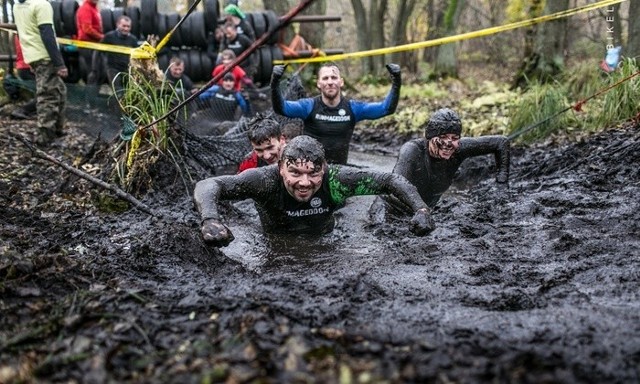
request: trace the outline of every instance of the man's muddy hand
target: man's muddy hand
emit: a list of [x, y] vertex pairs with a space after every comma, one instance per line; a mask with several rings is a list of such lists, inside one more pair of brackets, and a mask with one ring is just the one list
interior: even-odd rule
[[275, 65], [272, 70], [271, 84], [277, 84], [280, 80], [284, 74], [286, 67], [286, 65]]
[[223, 247], [227, 246], [230, 242], [234, 240], [234, 236], [228, 228], [221, 223], [214, 219], [207, 219], [202, 222], [201, 232], [205, 243], [218, 247]]
[[430, 210], [424, 208], [417, 211], [412, 218], [409, 223], [410, 227], [409, 228], [412, 233], [418, 236], [425, 236], [432, 232], [436, 228], [435, 223], [431, 217]]
[[398, 64], [390, 63], [386, 64], [386, 68], [390, 75], [391, 75], [392, 79], [397, 80], [401, 79], [401, 68]]

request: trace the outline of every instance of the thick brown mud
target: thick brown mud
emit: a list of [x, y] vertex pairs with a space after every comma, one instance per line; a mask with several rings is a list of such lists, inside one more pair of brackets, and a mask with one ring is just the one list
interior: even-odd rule
[[[262, 233], [250, 200], [227, 205], [225, 217], [237, 240], [223, 250], [209, 248], [202, 243], [192, 202], [181, 181], [150, 193], [143, 201], [165, 215], [159, 220], [133, 210], [118, 214], [96, 210], [97, 188], [32, 155], [8, 133], [28, 131], [25, 125], [8, 122], [0, 128], [2, 144], [0, 282], [0, 382], [160, 382], [189, 383], [214, 382], [382, 382], [568, 382], [627, 383], [640, 381], [640, 133], [634, 124], [568, 142], [513, 148], [510, 189], [499, 189], [492, 178], [493, 159], [486, 157], [463, 164], [458, 181], [433, 212], [438, 227], [428, 238], [413, 237], [404, 221], [371, 226], [366, 219], [371, 197], [352, 198], [338, 216], [337, 230], [323, 237], [268, 237]], [[49, 152], [70, 162], [92, 144], [79, 130]], [[393, 167], [394, 157], [353, 152], [349, 163], [386, 170]]]

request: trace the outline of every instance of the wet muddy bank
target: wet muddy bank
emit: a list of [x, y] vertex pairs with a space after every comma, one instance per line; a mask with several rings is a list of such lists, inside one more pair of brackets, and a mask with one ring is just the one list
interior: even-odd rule
[[[514, 149], [510, 190], [498, 189], [493, 179], [491, 158], [464, 163], [458, 184], [443, 199], [433, 214], [438, 227], [427, 239], [412, 236], [403, 222], [372, 226], [365, 219], [370, 197], [353, 198], [339, 214], [337, 230], [320, 238], [282, 237], [270, 238], [261, 233], [250, 202], [238, 202], [226, 207], [226, 218], [237, 240], [221, 250], [207, 248], [200, 240], [197, 220], [190, 198], [178, 182], [170, 193], [155, 191], [144, 202], [167, 215], [166, 219], [154, 219], [132, 210], [119, 215], [100, 212], [92, 204], [93, 185], [71, 178], [60, 169], [30, 156], [21, 144], [7, 136], [7, 129], [22, 130], [23, 126], [1, 127], [2, 160], [0, 298], [0, 382], [246, 382], [258, 380], [269, 382], [632, 382], [640, 380], [640, 227], [640, 149], [638, 127], [610, 130], [579, 141]], [[349, 163], [389, 170], [393, 165], [393, 156], [354, 154]], [[92, 142], [79, 134], [51, 152], [69, 159]]]

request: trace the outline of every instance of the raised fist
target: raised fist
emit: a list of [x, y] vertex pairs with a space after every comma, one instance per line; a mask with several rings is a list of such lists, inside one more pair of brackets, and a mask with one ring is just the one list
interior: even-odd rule
[[201, 232], [205, 243], [218, 247], [222, 247], [227, 246], [230, 242], [234, 240], [234, 236], [228, 228], [221, 223], [214, 219], [206, 219], [202, 224], [201, 228]]
[[272, 82], [280, 80], [284, 74], [286, 67], [286, 65], [275, 65], [272, 70]]
[[393, 76], [399, 75], [401, 72], [401, 68], [398, 64], [390, 63], [388, 64], [386, 64], [386, 68], [389, 73]]

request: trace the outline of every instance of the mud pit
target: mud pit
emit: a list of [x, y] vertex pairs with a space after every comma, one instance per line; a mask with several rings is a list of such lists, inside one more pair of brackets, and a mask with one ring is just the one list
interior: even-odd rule
[[[93, 186], [44, 161], [32, 157], [22, 144], [8, 136], [9, 132], [27, 132], [34, 127], [3, 120], [0, 139], [2, 145], [0, 282], [0, 382], [251, 382], [591, 382], [624, 383], [640, 381], [640, 174], [639, 128], [631, 124], [574, 142], [513, 149], [511, 190], [497, 190], [490, 169], [493, 160], [485, 158], [463, 164], [461, 181], [445, 196], [434, 213], [438, 228], [427, 238], [413, 237], [402, 222], [373, 227], [366, 224], [366, 210], [372, 198], [352, 198], [340, 214], [338, 227], [332, 234], [319, 238], [267, 237], [261, 233], [250, 202], [238, 202], [227, 210], [227, 221], [237, 240], [222, 251], [208, 248], [200, 241], [196, 214], [180, 180], [171, 188], [151, 193], [144, 202], [172, 218], [157, 220], [135, 211], [115, 215], [97, 211], [92, 203], [98, 194]], [[87, 150], [93, 140], [76, 129], [50, 153], [70, 159]], [[350, 163], [390, 170], [395, 158], [352, 153]]]

